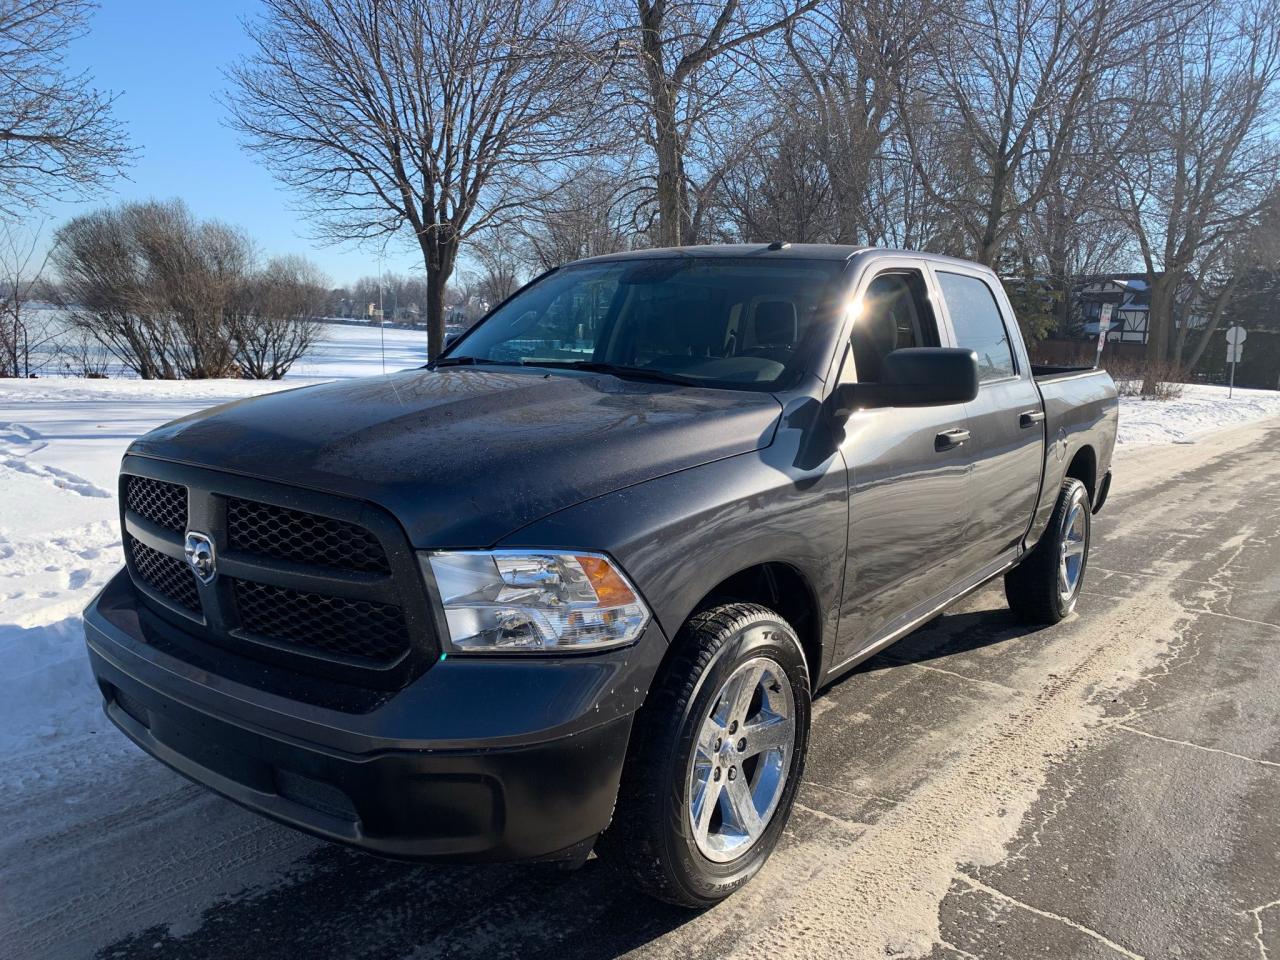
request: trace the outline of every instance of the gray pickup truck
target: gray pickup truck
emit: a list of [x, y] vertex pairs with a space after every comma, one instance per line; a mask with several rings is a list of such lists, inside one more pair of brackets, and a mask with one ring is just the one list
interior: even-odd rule
[[1050, 624], [1072, 613], [1086, 569], [1091, 519], [1107, 497], [1119, 406], [1105, 371], [1033, 367], [1001, 284], [988, 268], [939, 256], [861, 248], [777, 243], [654, 250], [595, 258], [548, 272], [509, 298], [425, 368], [277, 393], [182, 418], [136, 440], [123, 460], [119, 491], [126, 565], [85, 611], [88, 652], [112, 722], [162, 762], [249, 808], [316, 835], [395, 858], [469, 860], [536, 859], [578, 864], [595, 848], [651, 895], [697, 908], [723, 899], [761, 868], [787, 822], [806, 756], [813, 694], [990, 579], [1003, 575], [1009, 606], [1027, 621]]

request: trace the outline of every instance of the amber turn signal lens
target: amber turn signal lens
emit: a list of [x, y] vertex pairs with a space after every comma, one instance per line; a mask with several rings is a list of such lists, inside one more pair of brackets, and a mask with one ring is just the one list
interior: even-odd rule
[[574, 555], [586, 575], [602, 606], [618, 606], [635, 603], [638, 599], [608, 561], [602, 557]]

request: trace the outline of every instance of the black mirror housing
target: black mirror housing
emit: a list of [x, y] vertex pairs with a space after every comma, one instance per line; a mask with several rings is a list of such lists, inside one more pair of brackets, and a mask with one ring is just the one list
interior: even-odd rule
[[976, 398], [979, 386], [977, 357], [975, 351], [967, 349], [930, 347], [926, 348], [904, 348], [890, 352], [883, 358], [880, 382], [867, 384], [843, 384], [835, 390], [833, 411], [837, 417], [846, 417], [855, 409], [861, 407], [946, 405], [969, 402]]

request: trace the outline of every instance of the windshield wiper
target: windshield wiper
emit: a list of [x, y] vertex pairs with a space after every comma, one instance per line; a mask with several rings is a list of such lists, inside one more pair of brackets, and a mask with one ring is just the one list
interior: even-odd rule
[[624, 365], [600, 361], [525, 361], [526, 365], [579, 370], [609, 374], [623, 378], [641, 379], [682, 385], [705, 386], [705, 381], [659, 370], [653, 368]]
[[428, 367], [434, 369], [442, 367], [485, 365], [503, 365], [507, 366], [522, 365], [522, 361], [503, 361], [471, 356], [459, 356], [438, 359], [428, 364]]

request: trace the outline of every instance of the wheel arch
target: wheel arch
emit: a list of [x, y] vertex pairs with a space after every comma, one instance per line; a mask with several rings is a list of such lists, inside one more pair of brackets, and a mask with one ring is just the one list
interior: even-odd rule
[[773, 610], [789, 623], [799, 639], [809, 675], [811, 688], [816, 689], [823, 670], [822, 612], [816, 591], [808, 579], [795, 565], [782, 561], [765, 561], [746, 566], [722, 580], [705, 593], [687, 614], [685, 619], [702, 609], [729, 601], [755, 603]]
[[1094, 501], [1097, 488], [1097, 455], [1091, 445], [1085, 444], [1078, 449], [1073, 456], [1063, 477], [1080, 480], [1086, 488], [1091, 506]]

